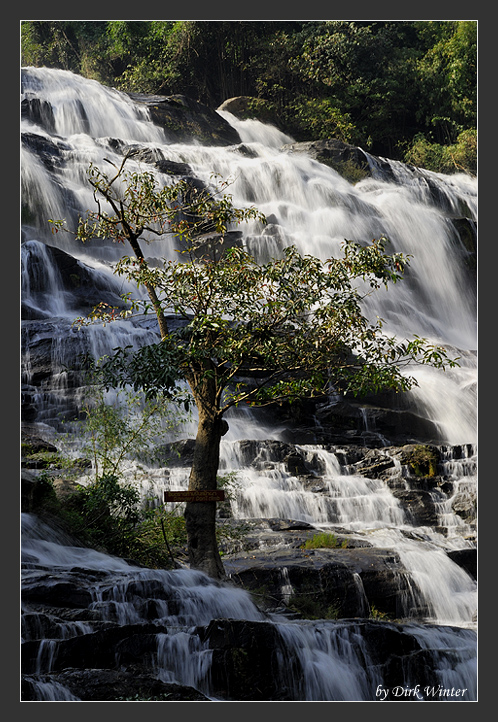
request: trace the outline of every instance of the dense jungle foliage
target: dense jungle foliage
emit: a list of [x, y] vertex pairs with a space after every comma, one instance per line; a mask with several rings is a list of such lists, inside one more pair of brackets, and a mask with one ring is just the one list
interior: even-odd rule
[[241, 95], [252, 97], [251, 112], [258, 119], [271, 121], [298, 141], [333, 137], [358, 145], [371, 152], [444, 172], [462, 171], [476, 173], [477, 81], [477, 21], [389, 21], [367, 22], [327, 21], [25, 21], [21, 23], [22, 65], [64, 68], [125, 91], [167, 95], [185, 94], [215, 108], [228, 98]]

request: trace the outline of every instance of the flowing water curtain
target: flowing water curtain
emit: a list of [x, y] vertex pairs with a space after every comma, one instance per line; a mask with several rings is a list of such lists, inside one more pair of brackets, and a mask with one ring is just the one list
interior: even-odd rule
[[[27, 564], [24, 585], [36, 595], [37, 575], [43, 586], [47, 567], [51, 570], [52, 582], [70, 588], [76, 580], [87, 595], [91, 619], [110, 623], [111, 627], [131, 625], [129, 634], [136, 635], [136, 624], [149, 622], [154, 599], [158, 625], [153, 662], [155, 674], [163, 681], [192, 686], [214, 699], [221, 699], [213, 685], [213, 647], [209, 643], [209, 633], [201, 637], [202, 624], [214, 632], [237, 627], [237, 622], [261, 624], [272, 624], [278, 641], [273, 647], [275, 687], [286, 691], [290, 699], [301, 701], [373, 701], [379, 685], [389, 685], [389, 664], [383, 669], [360, 621], [282, 622], [279, 618], [273, 621], [255, 607], [249, 594], [239, 589], [215, 583], [200, 572], [185, 570], [178, 571], [148, 570], [84, 547], [74, 547], [61, 530], [55, 530], [29, 514], [22, 515], [23, 556]], [[473, 630], [460, 630], [450, 627], [424, 627], [412, 623], [402, 627], [403, 645], [412, 637], [425, 652], [424, 664], [432, 669], [435, 695], [440, 686], [467, 688], [467, 699], [476, 700], [475, 673], [475, 635]], [[36, 690], [38, 700], [78, 700], [58, 679], [52, 666], [57, 659], [57, 644], [63, 644], [67, 622], [58, 619], [54, 609], [52, 625], [62, 625], [58, 638], [42, 640], [39, 646], [37, 668], [26, 676], [26, 682]], [[221, 672], [239, 684], [243, 684], [243, 677], [239, 677], [229, 654], [230, 669], [221, 668]], [[31, 627], [26, 623], [26, 642], [39, 638], [39, 625]], [[245, 657], [252, 653], [250, 644], [238, 657], [242, 671]], [[84, 637], [92, 634], [85, 625], [76, 631]], [[415, 683], [407, 670], [406, 684]], [[393, 633], [395, 625], [388, 625], [387, 633]], [[220, 668], [216, 667], [216, 678], [220, 678]], [[243, 689], [250, 699], [252, 690]], [[168, 630], [167, 635], [162, 631], [164, 624]]]
[[[415, 255], [408, 278], [370, 304], [371, 312], [385, 317], [388, 328], [406, 335], [423, 332], [464, 352], [462, 368], [442, 375], [422, 369], [419, 390], [412, 391], [421, 414], [435, 419], [448, 443], [474, 443], [476, 434], [475, 413], [475, 300], [461, 265], [463, 257], [446, 214], [466, 207], [475, 220], [477, 183], [467, 178], [431, 176], [416, 184], [387, 160], [373, 177], [352, 186], [331, 169], [309, 158], [279, 151], [283, 137], [256, 123], [235, 123], [249, 154], [236, 147], [216, 147], [170, 143], [125, 97], [76, 77], [47, 69], [28, 70], [25, 91], [53, 105], [66, 137], [28, 122], [24, 127], [23, 190], [31, 211], [25, 215], [24, 238], [31, 244], [39, 241], [76, 253], [79, 260], [95, 268], [101, 263], [110, 270], [120, 251], [97, 243], [82, 247], [40, 225], [42, 220], [87, 210], [93, 200], [85, 179], [89, 163], [105, 164], [104, 157], [119, 163], [119, 149], [138, 142], [170, 161], [189, 164], [194, 174], [209, 185], [213, 171], [230, 180], [235, 205], [255, 204], [271, 221], [264, 230], [255, 223], [246, 236], [250, 251], [279, 254], [283, 246], [294, 242], [301, 250], [327, 259], [347, 237], [370, 240], [386, 232], [397, 250]], [[305, 492], [298, 478], [277, 463], [263, 472], [245, 463], [237, 445], [240, 439], [279, 439], [281, 429], [270, 424], [265, 428], [249, 409], [239, 409], [230, 418], [230, 430], [222, 445], [223, 472], [236, 471], [242, 483], [232, 504], [236, 515], [303, 516], [315, 523], [340, 523], [355, 531], [371, 526], [367, 533], [374, 545], [391, 545], [400, 551], [414, 578], [419, 577], [434, 620], [442, 618], [452, 624], [472, 625], [476, 586], [458, 572], [441, 551], [461, 542], [446, 544], [430, 530], [431, 542], [412, 548], [397, 502], [377, 481], [360, 479], [328, 457], [326, 475], [327, 497]], [[189, 621], [199, 617], [202, 597], [206, 598], [203, 614], [247, 618], [253, 614], [250, 607], [219, 595], [219, 588], [203, 586], [196, 597], [185, 576], [178, 593]], [[125, 323], [89, 331], [86, 338], [96, 356], [136, 338], [136, 344], [149, 343], [155, 332]], [[313, 691], [313, 674], [324, 674], [336, 644], [331, 640], [302, 655], [310, 675], [303, 683], [306, 695], [345, 694], [332, 690], [330, 677], [319, 678]], [[342, 686], [361, 698], [371, 694], [364, 667], [351, 662], [351, 679]], [[48, 279], [44, 305], [34, 298], [28, 280], [24, 300], [52, 313], [65, 310], [56, 306], [57, 294], [51, 299]], [[83, 551], [62, 550], [74, 566], [115, 564], [106, 558], [82, 557]], [[59, 359], [62, 347], [56, 337], [68, 339], [67, 326], [55, 317], [50, 321], [55, 339], [54, 350]], [[53, 422], [47, 403], [62, 404], [62, 393], [50, 394], [39, 402], [40, 419]], [[32, 548], [42, 562], [53, 566], [55, 557], [41, 537]], [[160, 246], [149, 245], [150, 256], [175, 256], [169, 238]], [[304, 638], [296, 625], [284, 629], [294, 638], [287, 653], [293, 655]], [[37, 332], [27, 323], [26, 374], [30, 374], [31, 362], [29, 344]], [[473, 653], [466, 648], [462, 653], [462, 669], [472, 675]], [[170, 471], [173, 485], [182, 487], [186, 478], [183, 470]], [[161, 469], [155, 469], [154, 490], [164, 483]], [[68, 114], [64, 117], [64, 83], [70, 92]], [[431, 572], [437, 570], [439, 589], [434, 588]], [[316, 642], [322, 632], [313, 631], [306, 638]], [[431, 643], [440, 637], [427, 631]], [[422, 638], [426, 629], [415, 625]], [[339, 679], [341, 671], [331, 665]], [[390, 180], [384, 173], [391, 166]], [[121, 592], [129, 582], [123, 579]]]

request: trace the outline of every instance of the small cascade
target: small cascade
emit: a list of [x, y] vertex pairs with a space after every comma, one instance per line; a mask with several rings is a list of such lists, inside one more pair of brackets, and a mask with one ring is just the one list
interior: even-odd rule
[[427, 619], [439, 624], [453, 624], [473, 627], [477, 603], [475, 582], [468, 573], [452, 561], [444, 547], [431, 540], [429, 535], [420, 534], [417, 539], [417, 531], [409, 530], [409, 535], [398, 529], [381, 529], [372, 531], [369, 535], [369, 539], [376, 547], [396, 549], [409, 576], [428, 608]]
[[209, 682], [213, 652], [205, 647], [198, 635], [193, 634], [188, 631], [179, 631], [175, 634], [157, 634], [157, 659], [155, 669], [158, 678], [164, 682], [176, 683], [179, 679], [185, 684], [204, 693], [210, 698], [210, 687]]
[[49, 88], [50, 98], [42, 103], [44, 111], [41, 115], [49, 126], [54, 135], [62, 137], [80, 136], [94, 138], [109, 136], [128, 140], [165, 142], [165, 136], [163, 131], [152, 126], [146, 107], [136, 104], [125, 94], [103, 86], [96, 81], [75, 75], [69, 71], [32, 67], [24, 70], [21, 76], [21, 89], [25, 103], [29, 104], [32, 100], [42, 97]]
[[[436, 659], [437, 676], [426, 689], [419, 691], [422, 697], [429, 701], [438, 700], [450, 700], [454, 701], [458, 699], [477, 700], [477, 661], [471, 650], [473, 642], [473, 632], [462, 628], [456, 635], [444, 627], [429, 631], [422, 626], [410, 626], [409, 628], [420, 643], [423, 649], [430, 650]], [[460, 658], [457, 665], [448, 665], [448, 654]], [[450, 696], [451, 690], [454, 690], [454, 695]], [[467, 691], [462, 695], [463, 690]]]
[[76, 701], [80, 701], [80, 698], [71, 693], [64, 685], [46, 678], [45, 680], [43, 676], [36, 676], [26, 675], [25, 682], [32, 691], [34, 698], [38, 701], [63, 702]]
[[369, 604], [367, 595], [366, 595], [363, 582], [360, 574], [354, 571], [353, 576], [354, 583], [357, 589], [358, 595], [360, 602], [360, 610], [359, 614], [363, 617], [369, 617], [371, 612], [370, 604]]
[[[461, 540], [472, 536], [475, 532], [475, 520], [477, 509], [477, 447], [473, 444], [454, 447], [441, 447], [441, 464], [443, 475], [453, 486], [453, 493], [443, 500], [438, 502], [438, 512], [440, 516], [440, 524], [447, 529], [447, 538], [450, 543], [453, 538], [457, 547], [461, 544]], [[458, 511], [473, 509], [473, 516], [467, 520]]]
[[[276, 459], [272, 454], [272, 445], [256, 444], [257, 454], [248, 467], [240, 453], [240, 446], [235, 442], [222, 445], [221, 469], [236, 473], [239, 484], [239, 491], [233, 503], [235, 516], [246, 517], [262, 517], [295, 518], [320, 524], [331, 523], [348, 526], [351, 530], [374, 526], [403, 524], [405, 519], [402, 507], [383, 482], [358, 475], [345, 473], [334, 453], [319, 447], [305, 445], [297, 447], [302, 453], [302, 467], [293, 473], [291, 461]], [[324, 494], [317, 494], [312, 483], [306, 488], [302, 480], [302, 474], [314, 477]]]
[[[445, 627], [396, 626], [372, 621], [283, 621], [276, 616], [272, 619], [256, 608], [248, 593], [228, 585], [216, 583], [201, 573], [188, 570], [169, 571], [140, 569], [125, 561], [82, 547], [75, 547], [63, 532], [52, 529], [31, 515], [23, 515], [23, 591], [25, 599], [24, 615], [43, 615], [43, 610], [35, 611], [42, 585], [46, 586], [44, 600], [51, 589], [54, 602], [51, 636], [40, 637], [35, 625], [25, 625], [28, 631], [23, 641], [24, 689], [29, 689], [32, 700], [75, 701], [81, 698], [71, 692], [74, 668], [97, 652], [102, 665], [104, 650], [97, 651], [104, 640], [107, 655], [126, 669], [126, 660], [140, 656], [143, 664], [147, 663], [155, 679], [167, 684], [188, 686], [203, 693], [207, 699], [259, 699], [257, 692], [247, 690], [239, 697], [236, 688], [242, 690], [246, 682], [244, 667], [246, 656], [249, 667], [273, 660], [268, 681], [272, 689], [286, 691], [283, 699], [306, 701], [370, 701], [375, 699], [379, 685], [388, 689], [395, 678], [397, 686], [421, 684], [430, 668], [435, 689], [450, 685], [466, 688], [468, 698], [475, 699], [476, 691], [469, 679], [475, 659], [473, 632]], [[407, 666], [395, 672], [382, 651], [386, 635], [396, 640], [401, 633], [404, 647], [425, 651], [422, 668], [416, 664], [416, 656], [406, 658]], [[234, 632], [241, 629], [239, 663], [226, 665], [224, 635]], [[66, 614], [87, 616], [86, 627], [73, 627], [73, 637], [64, 619]], [[265, 635], [270, 635], [272, 642], [266, 658], [258, 651], [257, 662], [250, 659], [255, 649], [264, 649]], [[232, 692], [221, 693], [227, 683]]]
[[67, 305], [61, 276], [56, 266], [53, 264], [46, 245], [38, 241], [32, 240], [23, 244], [21, 248], [21, 293], [23, 305], [42, 317], [48, 318], [67, 315]]
[[281, 591], [284, 602], [288, 603], [291, 597], [294, 592], [294, 589], [290, 581], [289, 574], [287, 567], [282, 567], [281, 571], [282, 581]]
[[22, 377], [23, 393], [28, 401], [22, 413], [30, 415], [23, 420], [50, 425], [58, 431], [62, 430], [61, 421], [78, 418], [87, 390], [83, 377], [78, 371], [79, 358], [87, 356], [98, 358], [110, 353], [114, 348], [128, 346], [137, 349], [146, 344], [157, 342], [158, 336], [155, 330], [118, 320], [109, 326], [90, 326], [77, 329], [68, 318], [55, 320], [51, 318], [25, 326], [21, 329], [22, 341], [25, 351], [22, 360]]
[[[447, 551], [473, 545], [453, 534], [453, 520], [446, 537], [431, 528], [413, 526], [400, 501], [385, 481], [365, 477], [356, 473], [351, 465], [340, 466], [337, 454], [319, 447], [307, 446], [298, 447], [302, 453], [301, 475], [289, 472], [289, 460], [276, 460], [271, 445], [253, 445], [253, 461], [248, 466], [245, 457], [235, 453], [235, 444], [229, 444], [224, 457], [224, 468], [236, 471], [238, 482], [236, 497], [232, 503], [234, 516], [241, 518], [253, 517], [301, 519], [323, 529], [333, 531], [336, 526], [359, 534], [375, 547], [397, 550], [406, 571], [403, 581], [408, 588], [413, 587], [403, 605], [408, 617], [410, 608], [417, 608], [417, 597], [427, 609], [427, 617], [435, 622], [472, 626], [476, 607], [476, 585], [474, 580], [448, 556]], [[441, 509], [452, 503], [451, 497], [441, 505]], [[445, 526], [445, 518], [441, 511], [441, 526]]]
[[[361, 636], [356, 637], [354, 628], [344, 627], [340, 625], [327, 625], [318, 627], [311, 625], [280, 625], [279, 630], [287, 646], [296, 655], [303, 670], [303, 677], [300, 683], [301, 688], [298, 692], [300, 698], [321, 701], [331, 700], [340, 701], [356, 700], [361, 701], [374, 698], [373, 690], [381, 681], [381, 677], [377, 676], [374, 664], [361, 640]], [[362, 665], [362, 674], [357, 673]]]
[[474, 191], [474, 179], [464, 173], [448, 176], [424, 169], [408, 165], [388, 158], [374, 157], [364, 151], [364, 153], [374, 178], [383, 181], [392, 181], [401, 186], [407, 186], [414, 192], [421, 203], [443, 208], [450, 217], [461, 217], [463, 209], [466, 205], [475, 217], [477, 209]]

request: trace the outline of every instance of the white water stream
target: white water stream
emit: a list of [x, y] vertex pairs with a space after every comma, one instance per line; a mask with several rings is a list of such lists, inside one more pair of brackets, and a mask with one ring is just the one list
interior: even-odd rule
[[[435, 423], [445, 444], [476, 444], [476, 295], [467, 282], [462, 260], [466, 254], [448, 217], [458, 218], [464, 205], [476, 220], [476, 182], [463, 174], [449, 177], [426, 172], [415, 179], [402, 164], [386, 161], [397, 182], [377, 171], [353, 186], [328, 167], [302, 154], [281, 151], [281, 147], [292, 140], [271, 126], [222, 114], [237, 130], [249, 154], [236, 147], [214, 147], [174, 143], [148, 120], [145, 107], [137, 107], [125, 95], [64, 71], [28, 68], [23, 74], [23, 92], [27, 98], [37, 97], [51, 105], [53, 129], [49, 131], [29, 121], [21, 123], [25, 137], [46, 139], [57, 148], [51, 169], [30, 143], [22, 146], [22, 201], [30, 210], [25, 224], [21, 260], [23, 302], [45, 320], [46, 333], [57, 339], [52, 365], [61, 378], [55, 405], [70, 391], [64, 386], [64, 363], [73, 356], [75, 343], [99, 356], [120, 345], [141, 345], [155, 338], [155, 332], [125, 323], [75, 332], [70, 325], [75, 313], [45, 250], [45, 243], [64, 249], [114, 290], [123, 291], [111, 271], [122, 249], [97, 244], [80, 247], [66, 234], [51, 235], [47, 218], [75, 220], [78, 212], [94, 206], [85, 175], [90, 162], [107, 168], [104, 158], [120, 163], [111, 139], [150, 148], [167, 160], [189, 164], [195, 176], [210, 185], [213, 172], [232, 181], [229, 190], [236, 206], [254, 205], [272, 221], [264, 229], [253, 223], [246, 230], [247, 247], [260, 259], [276, 254], [287, 244], [324, 259], [338, 253], [343, 239], [370, 240], [384, 234], [392, 241], [391, 250], [414, 256], [406, 280], [368, 300], [368, 313], [386, 320], [386, 328], [404, 338], [419, 335], [449, 346], [461, 357], [461, 367], [445, 373], [427, 368], [410, 369], [421, 385], [410, 393], [422, 415]], [[280, 429], [257, 422], [247, 410], [239, 410], [230, 418], [230, 430], [222, 444], [221, 472], [235, 471], [239, 486], [231, 508], [237, 518], [272, 517], [303, 520], [326, 530], [339, 526], [366, 537], [373, 546], [395, 549], [426, 600], [432, 624], [460, 626], [463, 634], [473, 635], [476, 584], [445, 552], [473, 545], [466, 540], [467, 528], [446, 501], [440, 508], [441, 526], [447, 527], [447, 534], [411, 525], [398, 501], [384, 482], [354, 474], [330, 451], [314, 446], [301, 446], [302, 453], [320, 461], [327, 494], [305, 491], [300, 481], [279, 464], [244, 465], [240, 460], [239, 441], [280, 439]], [[124, 620], [140, 617], [127, 598], [129, 580], [158, 579], [167, 587], [178, 585], [183, 614], [178, 635], [158, 640], [163, 681], [178, 680], [206, 691], [210, 655], [200, 648], [193, 652], [190, 624], [203, 624], [214, 618], [261, 619], [245, 593], [209, 586], [203, 576], [185, 569], [177, 572], [143, 572], [114, 559], [117, 576], [112, 612]], [[302, 685], [302, 699], [368, 700], [377, 681], [361, 662], [361, 644], [349, 627], [327, 623], [325, 633], [313, 625], [282, 625], [282, 633], [308, 670]], [[25, 552], [35, 565], [110, 569], [110, 558], [70, 547], [33, 532], [33, 521], [28, 518]], [[165, 487], [186, 488], [187, 472], [154, 468], [144, 491], [161, 497]], [[461, 669], [440, 680], [474, 688], [475, 658], [469, 652], [474, 638], [464, 638]], [[467, 462], [445, 461], [446, 471], [457, 480], [461, 492], [475, 490], [475, 454]], [[37, 420], [49, 428], [55, 413], [42, 391], [36, 396]], [[167, 238], [147, 246], [150, 257], [175, 257], [173, 239]], [[433, 631], [430, 645], [443, 649], [456, 641], [449, 631]], [[25, 379], [30, 382], [29, 321], [24, 358]], [[40, 274], [45, 280], [45, 293], [32, 291]], [[430, 634], [423, 626], [413, 625], [424, 644]], [[440, 203], [435, 203], [429, 191], [436, 186]], [[39, 694], [56, 695], [63, 694], [46, 687]], [[95, 605], [103, 604], [96, 589]], [[41, 326], [37, 326], [36, 337], [44, 334]], [[375, 171], [376, 161], [367, 155]], [[153, 169], [144, 163], [138, 169]]]

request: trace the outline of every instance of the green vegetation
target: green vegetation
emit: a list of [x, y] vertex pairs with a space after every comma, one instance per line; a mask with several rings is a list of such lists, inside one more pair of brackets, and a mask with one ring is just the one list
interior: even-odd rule
[[[135, 480], [143, 479], [144, 473], [138, 460], [146, 461], [149, 466], [158, 460], [157, 442], [178, 425], [190, 418], [188, 412], [170, 405], [166, 399], [159, 397], [152, 399], [146, 398], [140, 390], [133, 390], [128, 388], [116, 389], [110, 393], [104, 386], [98, 372], [99, 362], [81, 357], [87, 378], [86, 395], [82, 405], [83, 421], [69, 423], [68, 438], [75, 432], [79, 438], [78, 443], [84, 455], [92, 461], [94, 481], [104, 476], [115, 476], [119, 478], [132, 475]], [[179, 453], [172, 448], [171, 454]], [[130, 465], [130, 459], [135, 462]]]
[[406, 460], [412, 472], [418, 477], [432, 477], [436, 476], [440, 457], [438, 448], [426, 445], [417, 445], [412, 447], [406, 456]]
[[[389, 614], [381, 611], [376, 608], [375, 605], [371, 605], [370, 608], [370, 618], [377, 620], [384, 621], [389, 620], [390, 618]], [[390, 620], [393, 621], [395, 620]]]
[[309, 538], [301, 548], [307, 550], [307, 549], [330, 548], [347, 548], [347, 540], [340, 542], [333, 533], [321, 532], [323, 533], [315, 534], [310, 540]]
[[[187, 531], [181, 505], [168, 510], [154, 499], [143, 499], [138, 484], [147, 477], [140, 464], [145, 456], [149, 462], [155, 461], [154, 442], [161, 430], [171, 425], [171, 409], [160, 400], [147, 401], [135, 392], [118, 392], [112, 404], [106, 397], [96, 374], [84, 407], [85, 419], [74, 424], [83, 456], [75, 459], [66, 451], [42, 451], [25, 442], [21, 445], [25, 467], [38, 470], [31, 502], [39, 513], [57, 517], [66, 529], [85, 544], [151, 568], [170, 568], [187, 559]], [[230, 501], [239, 485], [235, 472], [218, 477], [218, 487], [225, 490], [225, 501], [219, 505], [225, 515], [216, 522], [216, 534], [219, 546], [227, 553], [242, 546], [247, 529], [243, 524], [233, 528], [225, 521], [230, 515]], [[63, 483], [65, 491], [60, 493], [57, 479]], [[69, 441], [75, 432], [73, 427], [66, 435]], [[175, 409], [175, 420], [180, 413]]]
[[[148, 508], [142, 504], [137, 487], [124, 480], [113, 477], [104, 477], [93, 483], [79, 483], [78, 478], [72, 479], [67, 469], [38, 472], [31, 504], [38, 515], [57, 519], [64, 529], [84, 544], [117, 556], [123, 557], [150, 568], [171, 568], [176, 565], [176, 561], [185, 558], [186, 535], [184, 518], [179, 511], [166, 511], [164, 507]], [[62, 480], [67, 487], [63, 493], [59, 492], [58, 480]]]
[[[111, 476], [100, 478], [91, 484], [84, 484], [73, 481], [71, 489], [63, 494], [57, 493], [53, 473], [66, 481], [71, 477], [68, 467], [55, 464], [51, 473], [45, 470], [39, 473], [32, 501], [33, 506], [39, 514], [57, 518], [64, 528], [83, 543], [111, 554], [122, 557], [149, 568], [175, 568], [179, 563], [188, 561], [186, 524], [182, 506], [167, 509], [163, 506], [156, 506], [156, 500], [142, 501], [138, 488], [125, 479]], [[249, 527], [244, 525], [230, 526], [224, 517], [216, 520], [216, 536], [222, 555], [244, 547], [244, 540]], [[225, 501], [222, 506], [229, 506], [229, 501]]]
[[249, 96], [255, 117], [268, 118], [298, 141], [333, 137], [356, 144], [373, 153], [408, 162], [419, 162], [429, 169], [444, 172], [466, 171], [476, 173], [476, 150], [472, 138], [477, 126], [477, 21], [379, 21], [373, 22], [309, 21], [24, 21], [21, 26], [23, 64], [64, 68], [123, 90], [167, 95], [184, 94], [215, 108], [231, 96]]
[[447, 145], [429, 142], [424, 135], [416, 135], [412, 146], [405, 155], [405, 161], [415, 166], [434, 170], [438, 172], [448, 174], [467, 171], [473, 174], [477, 174], [477, 131], [469, 128], [458, 135], [456, 143]]
[[[41, 469], [33, 502], [41, 513], [57, 516], [67, 529], [84, 543], [112, 554], [124, 557], [149, 567], [170, 567], [174, 565], [172, 549], [179, 559], [185, 555], [186, 534], [184, 518], [178, 510], [168, 511], [142, 499], [138, 484], [144, 479], [144, 473], [139, 461], [145, 454], [151, 463], [154, 458], [154, 443], [158, 435], [172, 425], [171, 410], [161, 400], [151, 401], [143, 400], [138, 393], [120, 392], [114, 395], [114, 404], [107, 398], [96, 376], [87, 380], [92, 382], [84, 406], [85, 419], [72, 424], [67, 434], [68, 443], [76, 432], [80, 445], [82, 458], [73, 458], [69, 449], [58, 452], [48, 451], [33, 451], [28, 444], [23, 444], [23, 453], [26, 467]], [[58, 493], [57, 480], [62, 480], [66, 486], [65, 493]], [[179, 411], [175, 409], [174, 419], [178, 419]]]

